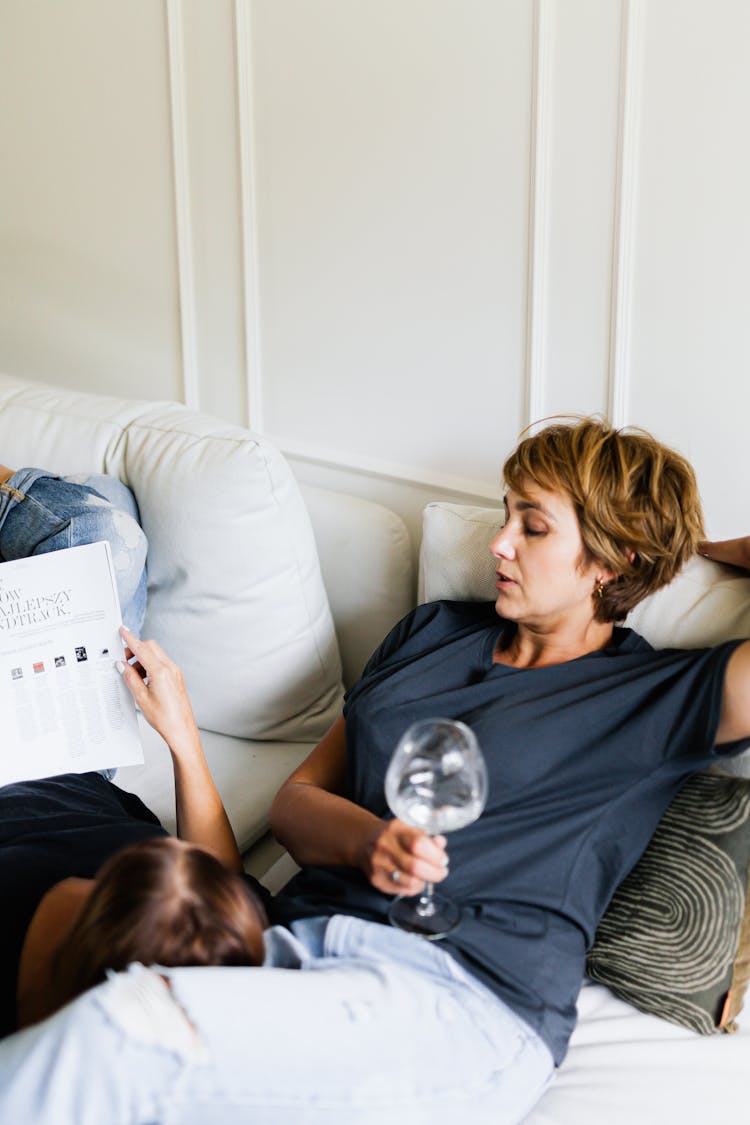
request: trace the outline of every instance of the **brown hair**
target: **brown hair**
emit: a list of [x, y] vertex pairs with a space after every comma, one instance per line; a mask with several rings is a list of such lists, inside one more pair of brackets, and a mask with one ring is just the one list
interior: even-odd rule
[[647, 595], [669, 583], [692, 555], [704, 533], [702, 512], [694, 471], [687, 460], [639, 428], [615, 429], [604, 419], [586, 417], [552, 424], [522, 441], [504, 464], [505, 483], [521, 494], [529, 480], [542, 489], [562, 491], [570, 497], [577, 514], [586, 557], [608, 567], [616, 576], [594, 600], [594, 619], [603, 622], [619, 621]]
[[89, 900], [55, 955], [54, 976], [60, 983], [60, 1006], [105, 978], [107, 969], [120, 971], [133, 961], [171, 966], [230, 965], [259, 965], [263, 959], [263, 930], [267, 924], [263, 910], [241, 877], [229, 871], [216, 857], [199, 847], [170, 837], [158, 837], [125, 847], [102, 867]]

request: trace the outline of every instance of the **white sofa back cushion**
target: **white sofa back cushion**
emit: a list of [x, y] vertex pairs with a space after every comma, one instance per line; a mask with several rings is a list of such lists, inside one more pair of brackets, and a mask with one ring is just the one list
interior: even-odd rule
[[[647, 598], [630, 614], [625, 623], [643, 636], [655, 647], [694, 648], [715, 645], [725, 640], [750, 637], [750, 579], [736, 571], [695, 556], [671, 584]], [[502, 508], [487, 508], [437, 502], [425, 507], [420, 562], [420, 602], [444, 599], [461, 600], [496, 600], [495, 561], [489, 550], [489, 543], [504, 521]], [[727, 764], [727, 771], [750, 777], [750, 750]]]
[[312, 741], [320, 737], [340, 711], [342, 667], [307, 510], [288, 465], [274, 446], [250, 432], [173, 404], [150, 403], [84, 394], [0, 375], [0, 460], [13, 467], [40, 465], [62, 474], [103, 471], [120, 477], [134, 492], [149, 542], [149, 599], [144, 634], [158, 638], [184, 671], [200, 727], [244, 738]]

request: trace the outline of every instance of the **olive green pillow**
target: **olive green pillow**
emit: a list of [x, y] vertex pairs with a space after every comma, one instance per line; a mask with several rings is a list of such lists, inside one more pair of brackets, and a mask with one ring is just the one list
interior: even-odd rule
[[750, 976], [750, 896], [748, 882], [750, 859], [750, 781], [700, 773], [689, 780], [668, 808], [642, 858], [619, 887], [601, 921], [587, 959], [587, 974], [636, 1007], [705, 1034], [736, 1030], [735, 1016], [739, 1013]]

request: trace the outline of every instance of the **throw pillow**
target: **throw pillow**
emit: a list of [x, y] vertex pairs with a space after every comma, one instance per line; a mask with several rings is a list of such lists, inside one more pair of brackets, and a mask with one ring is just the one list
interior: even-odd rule
[[735, 1017], [739, 1013], [750, 976], [750, 900], [748, 878], [750, 863], [750, 781], [699, 773], [689, 780], [667, 810], [642, 858], [619, 887], [601, 921], [587, 959], [587, 974], [638, 1008], [704, 1034], [736, 1030]]

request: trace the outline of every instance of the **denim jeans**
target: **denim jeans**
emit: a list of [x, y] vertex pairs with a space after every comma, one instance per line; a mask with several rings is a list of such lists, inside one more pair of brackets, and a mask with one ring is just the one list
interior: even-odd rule
[[135, 965], [85, 994], [50, 1019], [0, 1042], [0, 1120], [45, 1125], [342, 1125], [453, 1125], [508, 1125], [522, 1121], [551, 1080], [553, 1065], [549, 1050], [530, 1028], [436, 945], [378, 924], [342, 915], [293, 924], [291, 934], [276, 927], [267, 934], [268, 963], [262, 968], [148, 969]]
[[124, 623], [136, 634], [140, 634], [146, 607], [146, 565], [147, 540], [138, 522], [138, 511], [131, 491], [116, 478], [103, 475], [61, 478], [40, 469], [25, 468], [17, 471], [0, 487], [0, 561], [7, 561], [107, 539], [110, 544]]

